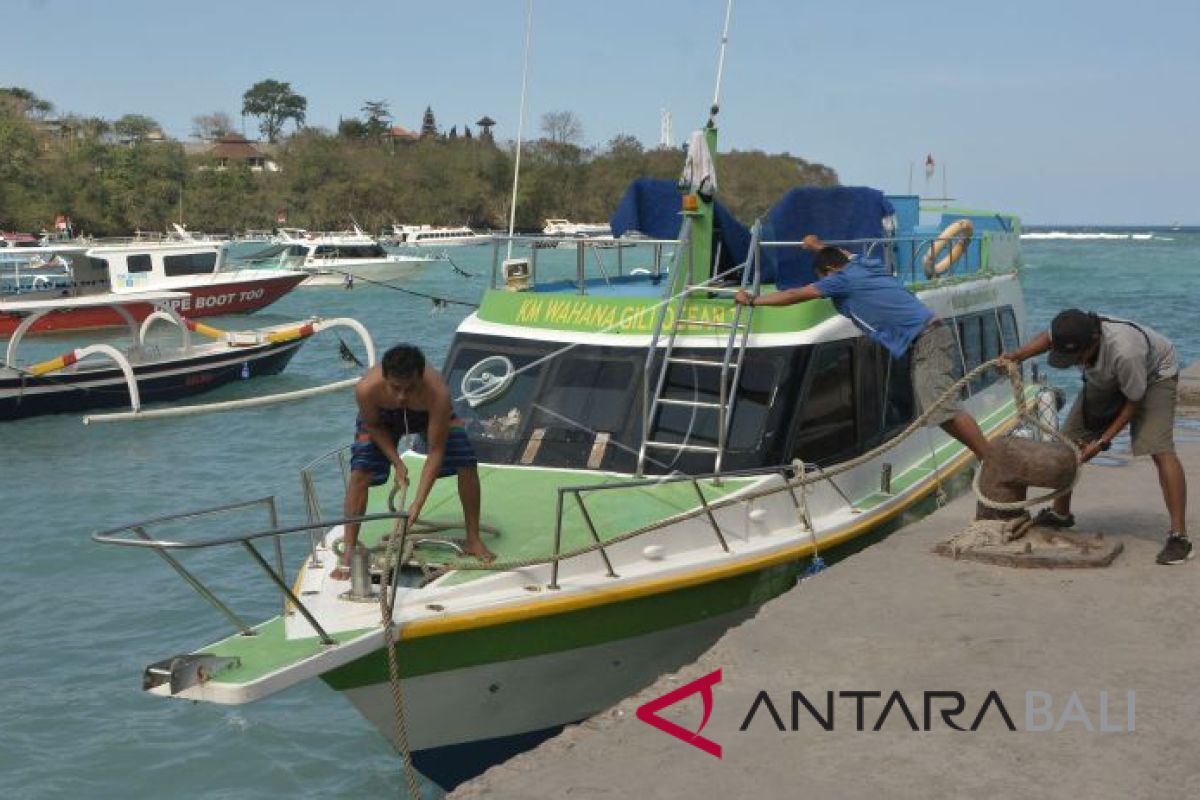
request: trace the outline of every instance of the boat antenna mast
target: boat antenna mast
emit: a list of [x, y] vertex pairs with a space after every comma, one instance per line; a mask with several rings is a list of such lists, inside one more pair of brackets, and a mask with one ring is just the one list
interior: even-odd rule
[[690, 258], [689, 281], [694, 284], [707, 280], [713, 268], [714, 205], [717, 188], [716, 158], [718, 133], [715, 121], [720, 109], [720, 96], [732, 14], [733, 0], [728, 0], [721, 36], [715, 89], [708, 119], [702, 131], [698, 131], [690, 137], [684, 173], [680, 181], [680, 187], [683, 191], [683, 216], [690, 225]]
[[508, 241], [506, 259], [512, 258], [516, 208], [522, 145], [523, 132], [527, 94], [527, 82], [529, 58], [531, 47], [533, 12], [533, 0], [528, 0], [527, 7], [527, 18], [522, 78], [522, 86], [517, 136], [513, 183], [510, 205], [510, 215], [508, 231]]
[[720, 43], [716, 82], [708, 123], [708, 127], [715, 127], [715, 119], [719, 112], [720, 96], [731, 19], [733, 0], [727, 0], [727, 6]]

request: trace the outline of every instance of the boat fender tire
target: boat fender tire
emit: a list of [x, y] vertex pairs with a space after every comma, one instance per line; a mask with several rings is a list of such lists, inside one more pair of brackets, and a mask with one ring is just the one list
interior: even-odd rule
[[[932, 244], [924, 260], [925, 275], [930, 278], [946, 273], [956, 261], [960, 259], [965, 252], [973, 236], [974, 226], [970, 220], [965, 218], [954, 221], [939, 234]], [[942, 256], [948, 245], [950, 249]]]

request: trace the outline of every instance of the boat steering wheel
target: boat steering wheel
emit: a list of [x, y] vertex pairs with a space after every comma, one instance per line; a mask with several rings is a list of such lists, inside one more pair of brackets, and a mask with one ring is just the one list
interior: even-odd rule
[[463, 397], [472, 408], [497, 397], [509, 387], [515, 378], [516, 370], [511, 360], [507, 356], [495, 355], [480, 360], [467, 370], [462, 379], [460, 387]]

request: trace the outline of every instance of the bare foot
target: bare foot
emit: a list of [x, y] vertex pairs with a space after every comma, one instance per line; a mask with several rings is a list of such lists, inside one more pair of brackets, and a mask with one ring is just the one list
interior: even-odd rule
[[467, 541], [464, 545], [464, 552], [468, 555], [473, 556], [485, 563], [489, 563], [495, 560], [495, 555], [479, 540], [474, 541]]
[[332, 571], [329, 576], [331, 580], [340, 581], [348, 580], [350, 577], [350, 571], [348, 566], [340, 565]]

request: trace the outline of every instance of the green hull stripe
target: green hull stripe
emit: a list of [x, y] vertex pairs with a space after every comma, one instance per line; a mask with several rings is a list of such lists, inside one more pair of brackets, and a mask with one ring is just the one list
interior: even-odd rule
[[[797, 568], [795, 562], [698, 586], [572, 612], [441, 635], [402, 641], [397, 648], [402, 676], [410, 677], [572, 650], [673, 628], [730, 612], [757, 607], [794, 584]], [[333, 689], [346, 690], [388, 681], [388, 671], [385, 653], [380, 650], [321, 676]]]
[[[660, 296], [639, 298], [491, 290], [485, 294], [477, 316], [482, 321], [530, 328], [646, 337], [653, 333], [659, 311]], [[820, 300], [787, 307], [760, 307], [754, 315], [752, 328], [755, 333], [792, 333], [812, 328], [837, 314], [830, 301]], [[698, 320], [695, 324], [681, 326], [680, 333], [686, 335], [727, 334], [728, 329], [702, 324], [706, 322], [732, 323], [735, 307], [729, 300], [688, 300], [684, 308], [683, 319]], [[669, 330], [674, 320], [674, 304], [668, 307], [664, 330]], [[763, 292], [771, 291], [773, 287], [763, 286]]]

